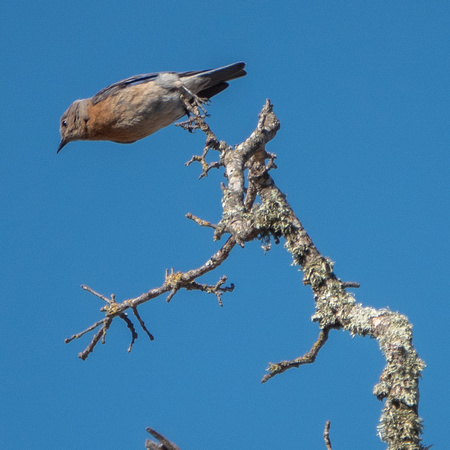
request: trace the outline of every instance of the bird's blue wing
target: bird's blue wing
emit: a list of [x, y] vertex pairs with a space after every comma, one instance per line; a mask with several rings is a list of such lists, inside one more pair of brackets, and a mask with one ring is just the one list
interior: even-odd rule
[[103, 100], [110, 95], [116, 92], [125, 88], [130, 85], [145, 83], [154, 80], [158, 75], [158, 73], [149, 73], [147, 74], [142, 74], [133, 76], [122, 80], [108, 86], [104, 88], [97, 93], [92, 97], [92, 103], [95, 104]]
[[[244, 68], [246, 63], [240, 62], [217, 68], [198, 71], [176, 72], [168, 72], [171, 73], [177, 73], [180, 78], [196, 76], [204, 76], [209, 78], [209, 82], [199, 94], [200, 95], [208, 98], [220, 92], [229, 86], [226, 82], [246, 75]], [[133, 76], [117, 82], [101, 90], [91, 98], [94, 105], [109, 96], [131, 85], [146, 83], [155, 79], [160, 73], [147, 73]]]

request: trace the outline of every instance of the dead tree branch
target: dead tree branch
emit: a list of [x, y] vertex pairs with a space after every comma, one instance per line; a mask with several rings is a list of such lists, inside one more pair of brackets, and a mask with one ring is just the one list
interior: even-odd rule
[[[333, 262], [319, 252], [283, 194], [276, 185], [270, 173], [275, 167], [275, 156], [265, 150], [265, 145], [275, 137], [280, 125], [270, 102], [266, 102], [259, 116], [257, 127], [244, 142], [234, 147], [218, 140], [205, 121], [199, 106], [186, 101], [186, 106], [192, 117], [183, 126], [189, 130], [200, 129], [206, 134], [206, 142], [202, 155], [193, 156], [187, 164], [199, 161], [202, 167], [201, 177], [206, 176], [212, 167], [224, 167], [227, 182], [222, 184], [222, 217], [217, 226], [191, 215], [187, 216], [201, 226], [206, 226], [214, 229], [214, 240], [219, 240], [225, 234], [229, 235], [224, 245], [201, 267], [184, 272], [167, 271], [164, 283], [135, 298], [116, 303], [114, 296], [110, 299], [86, 287], [82, 287], [107, 303], [101, 309], [105, 314], [105, 318], [67, 340], [77, 339], [88, 332], [101, 327], [87, 348], [79, 356], [84, 360], [99, 341], [104, 342], [106, 332], [115, 316], [126, 321], [132, 335], [132, 345], [137, 335], [124, 317], [125, 311], [131, 308], [145, 332], [151, 337], [137, 313], [138, 306], [168, 292], [167, 302], [181, 289], [201, 291], [214, 294], [222, 305], [221, 296], [223, 292], [232, 291], [233, 286], [223, 288], [226, 278], [222, 277], [215, 285], [210, 286], [196, 282], [197, 278], [215, 269], [226, 260], [235, 245], [244, 246], [246, 242], [259, 239], [265, 249], [269, 250], [272, 241], [277, 245], [283, 238], [285, 248], [303, 273], [303, 284], [311, 287], [315, 302], [315, 313], [311, 319], [319, 324], [320, 332], [319, 337], [309, 352], [299, 358], [270, 365], [263, 382], [291, 368], [313, 362], [327, 339], [330, 329], [344, 329], [352, 335], [369, 336], [376, 339], [386, 360], [386, 365], [378, 382], [373, 391], [377, 398], [386, 400], [379, 426], [379, 434], [390, 450], [407, 449], [426, 449], [421, 444], [422, 422], [418, 415], [419, 390], [418, 382], [425, 364], [418, 356], [412, 344], [412, 326], [404, 315], [385, 309], [377, 309], [362, 306], [346, 289], [360, 286], [355, 282], [342, 282], [333, 271]], [[205, 158], [210, 148], [219, 151], [219, 161], [207, 163]], [[167, 446], [173, 444], [164, 442], [165, 447], [152, 448], [178, 448]], [[255, 202], [259, 196], [260, 203]]]
[[[90, 343], [85, 350], [79, 353], [79, 358], [85, 360], [94, 349], [100, 340], [104, 343], [107, 330], [115, 317], [121, 317], [124, 321], [124, 312], [131, 308], [141, 327], [151, 340], [154, 339], [137, 312], [137, 307], [168, 292], [170, 293], [166, 301], [170, 301], [177, 292], [182, 289], [191, 290], [199, 290], [205, 292], [214, 294], [221, 305], [221, 296], [223, 292], [228, 292], [233, 290], [234, 286], [227, 287], [223, 287], [224, 281], [223, 276], [216, 285], [212, 286], [203, 285], [195, 282], [194, 280], [215, 269], [226, 260], [236, 243], [231, 236], [218, 251], [199, 268], [183, 272], [166, 271], [165, 281], [161, 286], [154, 288], [143, 294], [137, 297], [125, 300], [121, 303], [117, 303], [113, 294], [111, 300], [86, 286], [82, 285], [82, 288], [108, 303], [101, 308], [106, 317], [90, 326], [83, 331], [76, 334], [65, 340], [66, 344], [101, 326], [100, 331], [95, 335]], [[132, 335], [132, 339], [129, 351], [137, 337], [135, 330], [129, 326], [129, 322], [126, 321]]]

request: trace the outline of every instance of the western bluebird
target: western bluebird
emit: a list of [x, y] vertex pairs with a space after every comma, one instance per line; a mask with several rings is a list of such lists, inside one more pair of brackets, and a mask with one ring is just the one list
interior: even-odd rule
[[122, 143], [131, 143], [143, 138], [174, 122], [187, 113], [181, 94], [192, 100], [193, 98], [208, 99], [224, 90], [230, 85], [226, 82], [246, 75], [244, 62], [240, 62], [218, 68], [201, 71], [181, 72], [163, 72], [138, 75], [122, 80], [103, 89], [89, 99], [75, 100], [61, 117], [60, 126], [61, 141], [58, 148], [57, 153], [70, 141], [81, 140], [106, 140]]

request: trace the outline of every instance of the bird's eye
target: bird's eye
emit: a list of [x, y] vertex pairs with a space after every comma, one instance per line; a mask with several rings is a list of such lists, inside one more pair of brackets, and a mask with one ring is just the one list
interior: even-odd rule
[[64, 120], [61, 122], [62, 126], [67, 127], [67, 120]]

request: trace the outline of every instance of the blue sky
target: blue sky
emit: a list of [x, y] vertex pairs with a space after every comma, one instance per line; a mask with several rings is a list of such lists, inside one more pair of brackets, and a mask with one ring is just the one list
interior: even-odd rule
[[214, 283], [224, 274], [237, 288], [223, 297], [224, 308], [218, 306], [215, 297], [193, 292], [179, 292], [168, 305], [162, 297], [144, 305], [139, 312], [156, 338], [152, 343], [141, 333], [131, 354], [126, 353], [130, 338], [125, 323], [114, 323], [102, 345], [84, 363], [76, 356], [89, 342], [90, 336], [66, 345], [64, 339], [101, 318], [101, 301], [80, 289], [81, 283], [123, 301], [162, 284], [165, 269], [186, 270], [203, 264], [220, 244], [212, 241], [212, 232], [183, 218], [187, 211], [213, 222], [220, 220], [221, 172], [198, 182], [200, 167], [183, 164], [204, 145], [201, 133], [189, 134], [172, 126], [130, 146], [104, 142], [74, 142], [57, 155], [60, 116], [74, 99], [89, 97], [107, 85], [134, 74], [164, 70], [199, 70], [245, 60], [249, 76], [236, 81], [209, 106], [210, 123], [219, 138], [236, 145], [252, 133], [265, 98], [271, 98], [282, 128], [267, 150], [277, 153], [279, 169], [272, 174], [321, 252], [336, 262], [335, 270], [340, 279], [361, 282], [356, 300], [370, 306], [401, 311], [413, 321], [415, 346], [427, 365], [421, 384], [420, 414], [425, 422], [424, 442], [444, 449], [450, 399], [447, 382], [450, 365], [446, 342], [448, 315], [450, 94], [450, 5], [446, 2], [340, 2], [199, 1], [61, 2], [9, 2], [1, 7], [0, 207], [2, 312], [0, 328], [0, 448], [101, 449], [143, 448], [148, 425], [175, 441], [183, 450], [245, 448], [324, 449], [322, 434], [325, 421], [330, 420], [333, 449], [384, 449], [375, 432], [382, 406], [371, 394], [384, 365], [376, 342], [334, 331], [314, 365], [302, 367], [260, 384], [268, 362], [294, 358], [308, 350], [317, 336], [312, 295], [281, 245], [264, 254], [257, 242], [236, 250], [217, 272], [200, 281]]

